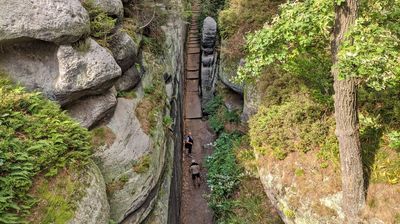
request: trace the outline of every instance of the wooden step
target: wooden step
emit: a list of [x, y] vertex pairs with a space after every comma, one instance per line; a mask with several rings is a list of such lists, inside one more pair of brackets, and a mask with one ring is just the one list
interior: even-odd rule
[[187, 71], [186, 79], [199, 79], [199, 73], [200, 75], [199, 71]]

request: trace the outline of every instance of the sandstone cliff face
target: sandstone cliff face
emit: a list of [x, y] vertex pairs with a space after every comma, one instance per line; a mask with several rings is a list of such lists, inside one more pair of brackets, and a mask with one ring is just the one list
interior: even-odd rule
[[[162, 5], [158, 5], [168, 14], [168, 20], [163, 29], [167, 39], [163, 45], [168, 51], [164, 57], [149, 56], [142, 60], [140, 48], [122, 28], [124, 12], [123, 4], [130, 1], [112, 0], [96, 0], [92, 3], [103, 10], [110, 16], [117, 19], [116, 27], [108, 39], [108, 50], [101, 46], [94, 40], [88, 37], [90, 33], [88, 12], [83, 8], [79, 0], [35, 1], [18, 1], [4, 1], [0, 10], [0, 68], [13, 80], [22, 84], [28, 89], [41, 91], [48, 98], [58, 102], [74, 118], [83, 126], [91, 129], [106, 117], [110, 117], [104, 124], [110, 128], [115, 135], [115, 140], [111, 145], [102, 147], [94, 154], [97, 165], [89, 163], [86, 174], [82, 180], [85, 184], [84, 197], [78, 202], [75, 217], [68, 223], [108, 223], [110, 219], [123, 223], [139, 223], [151, 219], [153, 223], [167, 223], [170, 215], [169, 201], [174, 167], [173, 162], [176, 149], [180, 149], [181, 135], [181, 109], [180, 100], [181, 77], [183, 70], [183, 60], [184, 24], [179, 14], [182, 4], [180, 0], [171, 0], [178, 8], [166, 10]], [[145, 133], [135, 111], [138, 104], [145, 96], [144, 89], [154, 85], [154, 78], [158, 75], [169, 77], [162, 85], [166, 102], [164, 107], [156, 116], [156, 126], [152, 135]], [[135, 99], [117, 98], [117, 91], [134, 91]], [[144, 160], [148, 163], [148, 169], [139, 172], [133, 169], [134, 164]], [[179, 134], [174, 135], [163, 123], [164, 116], [170, 116], [173, 121], [170, 128]], [[121, 184], [111, 191], [109, 190], [116, 184]], [[85, 45], [82, 50], [80, 43]]]

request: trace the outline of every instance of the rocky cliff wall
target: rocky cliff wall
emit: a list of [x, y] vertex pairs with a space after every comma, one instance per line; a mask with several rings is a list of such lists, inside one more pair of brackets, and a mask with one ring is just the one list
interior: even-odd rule
[[[167, 15], [166, 23], [163, 27], [165, 42], [159, 45], [166, 49], [163, 55], [156, 55], [143, 51], [138, 40], [133, 40], [122, 27], [124, 20], [124, 4], [132, 4], [132, 1], [110, 0], [100, 0], [92, 1], [95, 7], [99, 8], [112, 18], [116, 18], [116, 26], [108, 33], [106, 48], [90, 37], [91, 33], [89, 14], [80, 0], [38, 1], [28, 2], [18, 1], [5, 1], [0, 9], [0, 68], [13, 80], [22, 84], [28, 89], [41, 91], [48, 98], [58, 102], [68, 113], [85, 127], [92, 129], [101, 124], [109, 130], [115, 139], [109, 144], [105, 144], [96, 149], [94, 157], [97, 165], [91, 164], [84, 178], [87, 184], [85, 189], [81, 189], [85, 196], [78, 202], [75, 216], [70, 223], [108, 223], [110, 219], [120, 223], [168, 223], [175, 223], [179, 215], [179, 201], [174, 201], [180, 190], [180, 162], [182, 116], [181, 93], [182, 85], [181, 78], [183, 70], [183, 51], [185, 32], [185, 26], [181, 18], [182, 4], [180, 0], [173, 0], [166, 2], [169, 6], [161, 4], [155, 6]], [[153, 111], [137, 110], [138, 106], [142, 107], [151, 97], [155, 90], [163, 100], [154, 102], [158, 109]], [[146, 130], [143, 120], [144, 115], [149, 115], [152, 120], [151, 131]], [[130, 99], [118, 96], [125, 91], [129, 91], [134, 97]]]

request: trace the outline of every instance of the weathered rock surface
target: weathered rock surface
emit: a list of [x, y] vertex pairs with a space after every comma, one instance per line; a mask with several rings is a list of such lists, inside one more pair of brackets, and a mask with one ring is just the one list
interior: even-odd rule
[[217, 24], [213, 18], [207, 17], [203, 23], [202, 34], [201, 47], [202, 51], [201, 60], [201, 80], [202, 102], [201, 102], [203, 111], [209, 101], [213, 98], [215, 91], [215, 86], [217, 78], [218, 67], [218, 63], [217, 59], [218, 57], [216, 52], [214, 52], [215, 45], [217, 38]]
[[19, 0], [7, 1], [1, 1], [0, 14], [0, 43], [12, 42], [13, 41], [35, 39], [58, 43], [71, 43], [76, 41], [86, 34], [90, 33], [89, 20], [89, 16], [85, 9], [82, 6], [79, 0], [69, 0], [41, 1], [37, 0], [33, 1]]
[[121, 68], [123, 73], [124, 72], [126, 71], [135, 64], [135, 62], [138, 62], [137, 51], [137, 47], [136, 45], [129, 35], [122, 31], [118, 31], [118, 32], [111, 36], [109, 41], [107, 42], [110, 44], [109, 49], [111, 50], [116, 61]]
[[74, 215], [74, 218], [67, 223], [71, 224], [109, 224], [109, 219], [110, 209], [109, 204], [107, 200], [106, 190], [106, 186], [102, 175], [99, 169], [93, 161], [90, 161], [85, 170], [81, 175], [80, 180], [84, 187], [83, 192], [84, 196], [77, 203], [77, 208]]
[[252, 84], [246, 84], [244, 87], [244, 100], [243, 111], [241, 116], [241, 120], [245, 122], [247, 122], [251, 116], [257, 113], [259, 102], [260, 104], [260, 94], [258, 93], [256, 85]]
[[59, 47], [52, 43], [41, 41], [35, 41], [27, 43], [21, 43], [5, 47], [3, 53], [0, 58], [0, 66], [13, 80], [20, 83], [25, 86], [30, 90], [36, 90], [41, 91], [50, 99], [55, 100], [64, 105], [84, 96], [101, 94], [108, 90], [114, 83], [117, 77], [121, 76], [121, 70], [110, 53], [105, 49], [99, 46], [94, 40], [90, 40], [90, 47], [87, 52], [81, 52], [68, 45], [62, 45]]
[[112, 112], [115, 107], [117, 103], [117, 98], [116, 100], [117, 92], [114, 87], [112, 88], [104, 94], [91, 96], [79, 99], [69, 106], [66, 109], [70, 115], [72, 117], [80, 123], [83, 127], [90, 128], [102, 119], [111, 112]]
[[[135, 115], [135, 108], [139, 99], [131, 100], [120, 98], [117, 105], [114, 115], [107, 126], [115, 133], [116, 138], [113, 144], [108, 148], [103, 151], [97, 152], [98, 163], [108, 186], [120, 186], [111, 192], [109, 199], [111, 210], [111, 218], [119, 222], [129, 218], [130, 223], [139, 223], [144, 220], [151, 210], [160, 177], [164, 169], [165, 153], [164, 143], [162, 131], [155, 135], [157, 140], [151, 141], [148, 135], [144, 133], [138, 120]], [[147, 157], [148, 164], [148, 168], [140, 172], [135, 172], [133, 168], [137, 162]]]
[[124, 11], [122, 1], [120, 0], [94, 0], [93, 2], [95, 6], [99, 7], [101, 9], [107, 13], [108, 15], [116, 17], [120, 20], [122, 20]]
[[59, 75], [55, 81], [53, 95], [52, 97], [63, 105], [86, 95], [93, 95], [103, 93], [113, 85], [116, 78], [121, 76], [121, 69], [107, 50], [101, 47], [93, 40], [91, 39], [89, 52], [79, 52], [72, 47], [67, 45], [63, 45], [58, 49], [57, 56], [59, 67]]
[[203, 23], [202, 34], [202, 43], [201, 43], [203, 50], [209, 48], [209, 49], [213, 49], [215, 45], [217, 32], [217, 24], [215, 20], [211, 17], [206, 17]]
[[238, 64], [238, 67], [235, 68], [233, 68], [225, 63], [224, 56], [223, 52], [222, 54], [221, 52], [220, 69], [218, 75], [219, 75], [219, 79], [220, 79], [222, 83], [234, 91], [242, 95], [243, 95], [244, 89], [244, 85], [242, 84], [235, 83], [231, 80], [236, 76], [239, 65], [240, 66], [244, 64], [244, 60], [240, 60], [237, 64]]
[[138, 84], [140, 81], [142, 76], [141, 72], [139, 72], [135, 65], [133, 66], [125, 72], [123, 74], [117, 81], [115, 84], [117, 91], [125, 91], [133, 88], [138, 85]]
[[4, 47], [0, 59], [0, 66], [2, 70], [9, 75], [10, 78], [14, 81], [20, 83], [29, 90], [35, 90], [42, 91], [47, 96], [52, 95], [54, 82], [57, 78], [59, 72], [56, 54], [58, 46], [52, 43], [41, 41], [34, 41], [26, 43], [20, 43]]

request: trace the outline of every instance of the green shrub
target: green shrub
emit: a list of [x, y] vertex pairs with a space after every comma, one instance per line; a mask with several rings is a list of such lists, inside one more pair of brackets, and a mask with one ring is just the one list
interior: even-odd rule
[[32, 185], [33, 178], [39, 173], [55, 175], [59, 169], [73, 165], [79, 167], [86, 163], [91, 150], [89, 133], [78, 124], [61, 111], [58, 105], [45, 99], [38, 93], [28, 93], [21, 87], [12, 85], [9, 81], [0, 78], [0, 175], [0, 222], [7, 223], [19, 223], [34, 204], [28, 192]]
[[219, 133], [223, 131], [224, 129], [225, 124], [232, 123], [236, 123], [237, 125], [240, 121], [240, 116], [238, 112], [239, 111], [233, 110], [234, 111], [229, 111], [227, 107], [224, 105], [222, 97], [220, 95], [216, 95], [211, 101], [206, 104], [205, 109], [205, 113], [209, 114], [209, 123], [211, 127], [214, 131], [215, 133]]
[[217, 95], [210, 101], [205, 105], [205, 109], [204, 110], [206, 114], [216, 114], [218, 110], [222, 105], [223, 107], [223, 100], [221, 96]]
[[171, 125], [173, 124], [173, 119], [169, 116], [164, 116], [163, 121], [163, 125], [168, 128], [172, 126]]
[[334, 126], [334, 119], [330, 114], [326, 114], [325, 108], [311, 99], [306, 94], [302, 95], [300, 94], [291, 100], [286, 102], [281, 105], [274, 105], [267, 108], [261, 106], [258, 112], [250, 121], [250, 131], [251, 145], [256, 149], [271, 153], [278, 159], [284, 159], [288, 153], [294, 151], [307, 152], [311, 150], [320, 150], [326, 143], [328, 139], [335, 139], [335, 136], [330, 131], [330, 127]]
[[94, 4], [94, 0], [86, 0], [82, 2], [83, 7], [88, 11], [90, 18], [90, 22], [91, 36], [95, 37], [96, 38], [102, 38], [104, 39], [114, 28], [116, 24], [116, 19], [115, 19], [111, 17], [103, 10]]
[[396, 151], [400, 151], [400, 131], [393, 131], [388, 134], [389, 140], [390, 144], [389, 142], [390, 147], [393, 147], [391, 148], [398, 150]]
[[232, 134], [222, 133], [215, 142], [215, 147], [213, 153], [206, 159], [206, 166], [208, 170], [207, 181], [211, 191], [209, 198], [209, 205], [213, 210], [217, 219], [224, 218], [228, 213], [232, 212], [232, 201], [228, 200], [238, 187], [243, 172], [236, 162], [236, 157], [234, 151], [234, 144], [240, 137], [240, 135], [235, 133]]

